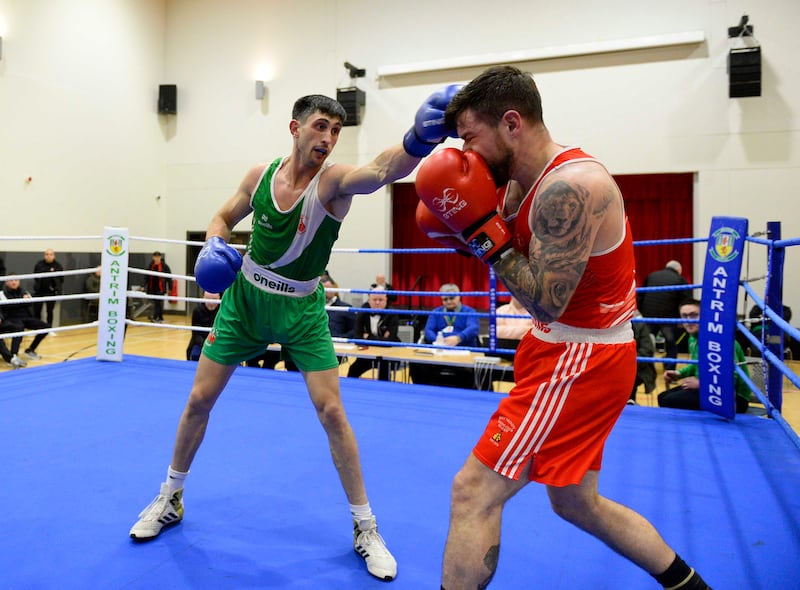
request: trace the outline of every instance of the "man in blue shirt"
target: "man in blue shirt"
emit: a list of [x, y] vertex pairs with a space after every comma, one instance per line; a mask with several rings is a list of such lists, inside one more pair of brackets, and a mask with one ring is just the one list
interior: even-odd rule
[[[451, 282], [440, 286], [442, 305], [434, 309], [428, 317], [424, 332], [424, 343], [446, 346], [457, 346], [478, 347], [479, 320], [477, 315], [466, 315], [476, 313], [475, 309], [461, 303], [460, 288]], [[410, 363], [410, 376], [414, 383], [466, 388], [474, 388], [474, 372], [470, 369], [423, 363]]]

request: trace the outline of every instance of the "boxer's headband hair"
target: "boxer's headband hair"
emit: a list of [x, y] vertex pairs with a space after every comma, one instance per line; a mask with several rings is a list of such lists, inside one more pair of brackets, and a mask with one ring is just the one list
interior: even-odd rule
[[346, 121], [347, 115], [343, 106], [335, 100], [327, 96], [315, 94], [304, 96], [296, 100], [292, 112], [292, 118], [304, 123], [309, 116], [318, 111], [325, 115], [339, 118], [342, 122]]
[[515, 110], [524, 118], [533, 123], [543, 122], [541, 96], [531, 75], [511, 66], [496, 66], [486, 70], [470, 82], [453, 97], [445, 112], [445, 123], [448, 128], [455, 129], [458, 116], [467, 109], [473, 111], [479, 119], [491, 124], [497, 124], [508, 110]]

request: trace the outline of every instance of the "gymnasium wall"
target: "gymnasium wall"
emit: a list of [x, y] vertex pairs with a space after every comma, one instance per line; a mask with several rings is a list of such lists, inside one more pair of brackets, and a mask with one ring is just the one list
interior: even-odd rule
[[[550, 59], [517, 64], [534, 73], [543, 96], [545, 120], [556, 142], [580, 145], [603, 160], [613, 174], [696, 171], [695, 235], [705, 234], [713, 214], [747, 216], [754, 232], [771, 220], [782, 220], [784, 237], [800, 236], [800, 222], [793, 210], [800, 178], [799, 75], [793, 61], [800, 52], [800, 39], [791, 28], [800, 20], [800, 4], [795, 0], [765, 0], [755, 5], [738, 0], [623, 1], [554, 3], [500, 0], [490, 3], [473, 0], [393, 3], [361, 0], [0, 0], [0, 200], [0, 235], [99, 233], [103, 225], [125, 225], [136, 235], [183, 238], [186, 231], [203, 230], [212, 212], [231, 194], [250, 165], [286, 153], [291, 145], [288, 127], [291, 104], [300, 94], [330, 93], [351, 83], [344, 60], [368, 71], [356, 84], [367, 93], [363, 124], [345, 128], [332, 160], [364, 164], [405, 132], [420, 101], [443, 84], [468, 81], [483, 67], [377, 78], [379, 67], [461, 57], [569, 46], [702, 30], [706, 41], [695, 45]], [[763, 51], [763, 96], [729, 100], [726, 61], [731, 44], [726, 33], [747, 12]], [[390, 247], [388, 190], [356, 200], [337, 247]], [[341, 284], [355, 287], [369, 284], [376, 273], [387, 271], [387, 256], [370, 256], [356, 266], [348, 255], [334, 255], [329, 270]], [[178, 85], [178, 115], [158, 115], [156, 109], [158, 84]], [[800, 310], [800, 278], [787, 273], [786, 303]], [[182, 247], [166, 248], [175, 273], [184, 273]], [[256, 79], [267, 81], [267, 100], [255, 100]], [[764, 260], [750, 260], [751, 274], [763, 272]], [[702, 247], [696, 248], [695, 268], [702, 269]], [[789, 252], [787, 269], [797, 265], [796, 254]]]

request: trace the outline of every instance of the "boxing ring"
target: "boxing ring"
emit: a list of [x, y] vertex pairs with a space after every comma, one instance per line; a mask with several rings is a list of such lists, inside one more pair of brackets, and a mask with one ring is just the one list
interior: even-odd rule
[[[99, 320], [45, 331], [97, 329], [97, 356], [0, 373], [0, 463], [6, 467], [0, 494], [6, 506], [0, 521], [6, 533], [0, 543], [0, 588], [285, 588], [290, 589], [385, 588], [387, 583], [371, 578], [352, 548], [347, 502], [330, 459], [325, 437], [298, 373], [238, 368], [216, 408], [187, 484], [185, 521], [147, 544], [132, 544], [127, 532], [164, 477], [178, 420], [194, 375], [195, 363], [125, 354], [125, 326], [145, 326], [166, 330], [191, 330], [191, 326], [142, 322], [130, 316], [128, 302], [159, 298], [197, 304], [202, 298], [150, 295], [128, 288], [128, 277], [152, 273], [126, 264], [131, 244], [165, 243], [174, 248], [200, 245], [192, 242], [132, 237], [120, 228], [106, 228], [102, 236], [79, 236], [103, 250], [101, 292], [58, 296], [99, 300]], [[760, 347], [765, 378], [763, 386], [731, 364], [721, 370], [744, 374], [765, 410], [760, 414], [725, 416], [731, 394], [726, 385], [707, 389], [707, 413], [628, 405], [606, 445], [600, 492], [643, 513], [715, 589], [797, 589], [800, 567], [800, 442], [781, 414], [783, 384], [799, 385], [798, 377], [784, 360], [782, 335], [800, 336], [779, 314], [783, 252], [800, 240], [781, 240], [774, 227], [766, 237], [727, 234], [720, 247], [714, 233], [695, 241], [724, 258], [741, 246], [764, 248], [769, 264], [767, 280], [740, 277], [735, 258], [705, 264], [712, 276], [689, 288], [704, 289], [703, 303], [713, 304], [705, 289], [726, 272], [725, 293], [744, 294], [771, 320], [753, 346]], [[502, 393], [342, 378], [342, 398], [359, 441], [367, 489], [383, 535], [399, 563], [394, 589], [438, 587], [440, 562], [447, 530], [450, 485]], [[543, 486], [529, 486], [506, 507], [500, 563], [491, 588], [655, 588], [651, 577], [553, 514]], [[726, 342], [748, 328], [724, 298], [709, 310], [702, 308], [700, 323], [724, 311], [709, 335], [726, 341], [708, 346], [720, 355], [697, 361], [712, 386], [716, 363], [727, 363]], [[490, 280], [490, 292], [460, 294], [488, 296], [490, 331], [497, 291]], [[74, 240], [79, 237], [45, 236], [36, 241]], [[491, 333], [489, 346], [475, 352], [498, 353]], [[93, 267], [63, 271], [80, 275], [95, 271]], [[368, 290], [339, 288], [339, 293], [366, 294]], [[334, 249], [334, 257], [365, 253]], [[187, 285], [192, 276], [169, 274]], [[0, 236], [0, 242], [27, 238]], [[664, 357], [639, 358], [661, 363]]]

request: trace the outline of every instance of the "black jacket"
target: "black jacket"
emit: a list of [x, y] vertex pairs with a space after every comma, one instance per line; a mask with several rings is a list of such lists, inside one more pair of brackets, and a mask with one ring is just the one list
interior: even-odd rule
[[[3, 312], [6, 320], [12, 321], [18, 319], [33, 318], [32, 303], [25, 304], [3, 305]], [[6, 299], [22, 299], [28, 292], [20, 285], [17, 289], [11, 290], [7, 284], [3, 286], [3, 294]]]
[[[356, 314], [354, 338], [382, 341], [388, 341], [399, 342], [398, 330], [399, 322], [398, 316], [390, 314], [379, 314], [378, 328], [377, 333], [371, 332], [370, 314], [366, 312], [361, 312]], [[370, 307], [368, 303], [364, 303], [362, 307], [366, 308]]]
[[345, 310], [353, 306], [336, 298], [335, 302], [325, 305], [344, 308], [342, 311], [334, 311], [328, 310], [329, 323], [329, 327], [332, 337], [349, 338], [354, 338], [355, 319], [354, 314]]
[[2, 310], [8, 306], [0, 306], [0, 333], [9, 332], [13, 332], [22, 329], [19, 324], [12, 321], [7, 321]]
[[[172, 285], [172, 279], [166, 277], [146, 275], [144, 284], [145, 290], [149, 294], [161, 295], [169, 293]], [[163, 260], [160, 264], [150, 263], [148, 270], [156, 272], [161, 272], [171, 274], [172, 272], [170, 268]]]
[[[34, 294], [38, 296], [43, 296], [60, 295], [63, 290], [64, 276], [59, 276], [51, 277], [45, 276], [34, 278]], [[34, 267], [34, 273], [42, 273], [58, 271], [59, 272], [64, 270], [63, 266], [56, 260], [50, 263], [44, 260], [40, 260]]]
[[[195, 306], [192, 315], [192, 326], [212, 327], [219, 308], [217, 305], [214, 309], [208, 309], [204, 303], [200, 303]], [[202, 347], [204, 342], [208, 336], [208, 332], [204, 331], [196, 331], [192, 330], [192, 335], [186, 349], [186, 360], [197, 360], [192, 358], [193, 349], [195, 346]]]
[[[673, 290], [667, 291], [645, 292], [639, 295], [638, 307], [643, 316], [647, 318], [679, 318], [679, 305], [685, 300], [691, 297], [691, 290]], [[688, 285], [687, 281], [678, 273], [674, 269], [664, 268], [647, 276], [643, 285], [645, 287]]]
[[[206, 327], [209, 328], [213, 326], [214, 321], [219, 309], [218, 305], [212, 309], [208, 309], [204, 303], [198, 303], [194, 309], [192, 315], [192, 326]], [[201, 341], [205, 339], [208, 334], [206, 331], [193, 331], [193, 336], [198, 337]]]
[[[639, 322], [634, 322], [632, 326], [637, 346], [637, 356], [644, 357], [655, 357], [655, 343], [650, 330], [647, 324]], [[637, 362], [637, 375], [635, 384], [643, 383], [645, 386], [645, 392], [650, 393], [655, 389], [657, 376], [655, 364], [648, 362]]]

